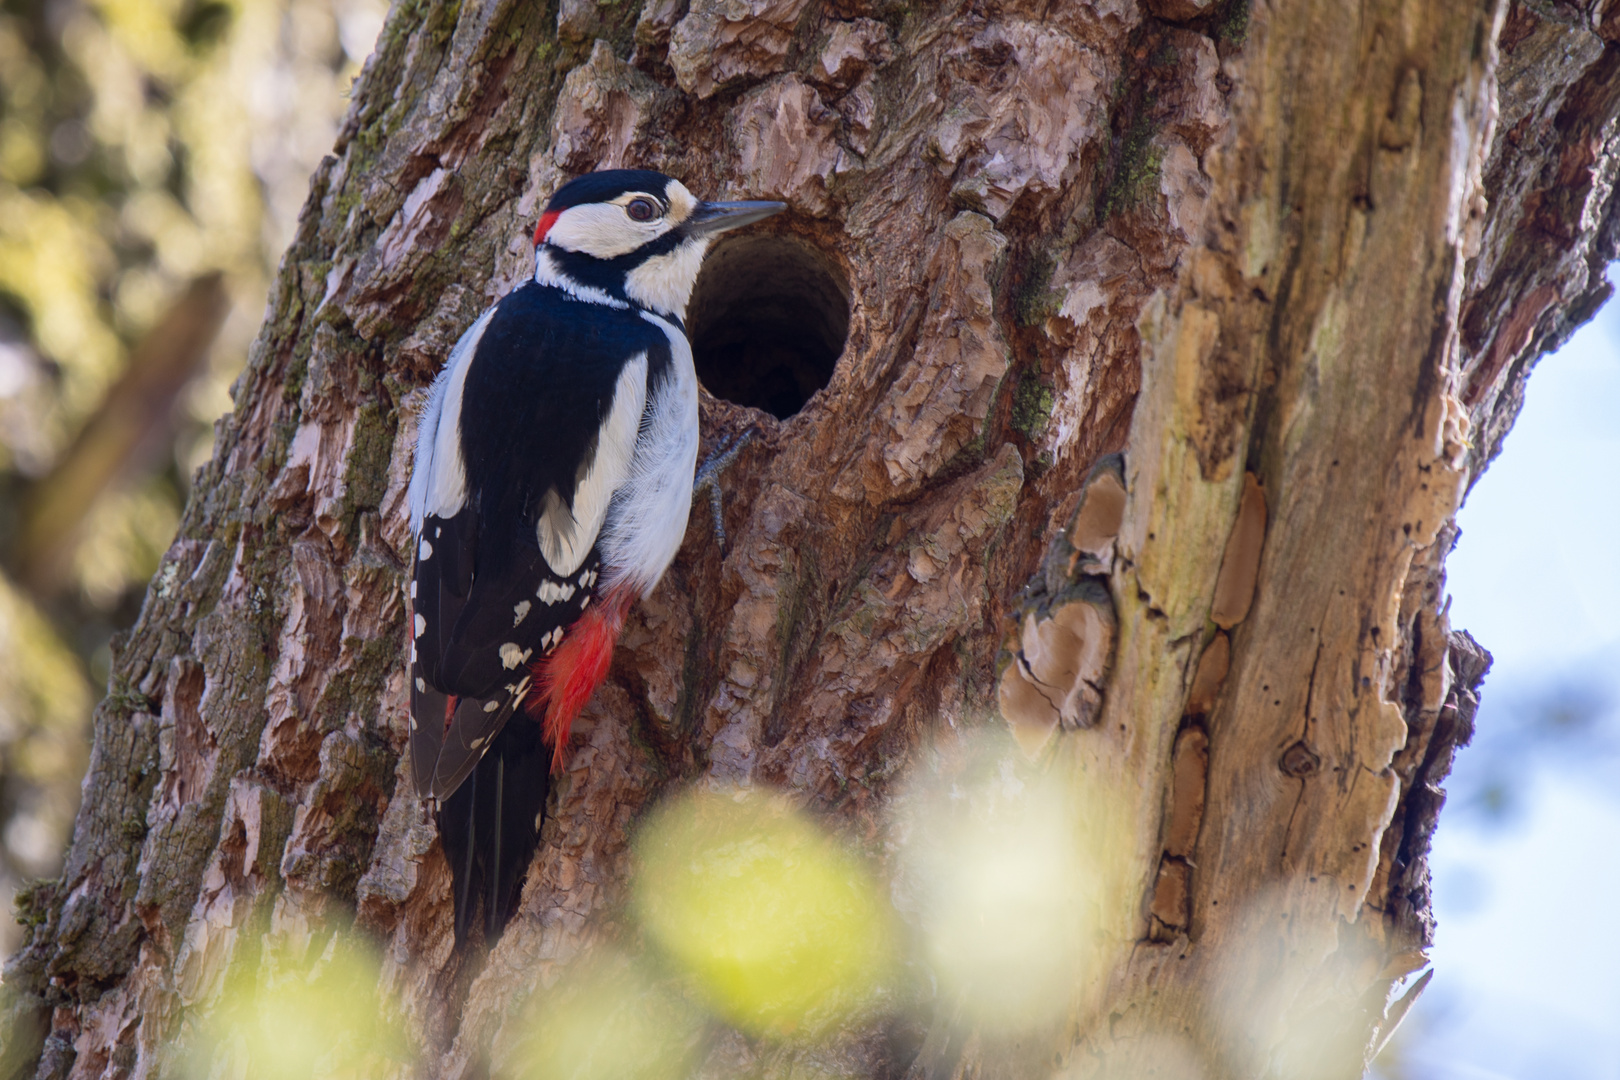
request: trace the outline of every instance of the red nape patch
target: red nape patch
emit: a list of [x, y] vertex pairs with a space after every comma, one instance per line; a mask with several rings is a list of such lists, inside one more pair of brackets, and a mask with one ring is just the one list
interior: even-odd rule
[[617, 637], [635, 597], [634, 589], [621, 585], [612, 589], [568, 628], [564, 641], [546, 658], [531, 666], [537, 692], [528, 696], [525, 708], [543, 723], [542, 738], [553, 747], [552, 773], [560, 773], [564, 763], [572, 723], [608, 674]]
[[535, 231], [533, 241], [536, 246], [540, 245], [562, 211], [552, 210], [542, 214]]

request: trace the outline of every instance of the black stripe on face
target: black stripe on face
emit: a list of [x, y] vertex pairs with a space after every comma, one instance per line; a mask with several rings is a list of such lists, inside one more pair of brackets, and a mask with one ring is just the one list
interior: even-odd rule
[[548, 243], [544, 246], [553, 263], [560, 272], [578, 284], [599, 290], [616, 299], [632, 304], [625, 291], [628, 275], [648, 259], [672, 252], [688, 239], [677, 227], [632, 251], [612, 259], [601, 259], [585, 253], [569, 251]]

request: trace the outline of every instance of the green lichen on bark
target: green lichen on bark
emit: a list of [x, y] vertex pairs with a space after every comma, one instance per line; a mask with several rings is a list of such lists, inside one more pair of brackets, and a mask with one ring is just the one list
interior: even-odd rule
[[1215, 37], [1221, 43], [1240, 47], [1247, 39], [1251, 0], [1228, 0], [1220, 9], [1214, 23]]
[[1014, 302], [1015, 312], [1019, 324], [1025, 327], [1037, 327], [1058, 313], [1064, 299], [1063, 292], [1050, 288], [1050, 283], [1057, 261], [1055, 254], [1047, 249], [1036, 253], [1031, 260]]
[[1163, 150], [1154, 142], [1158, 129], [1149, 116], [1153, 103], [1150, 98], [1132, 118], [1122, 141], [1112, 177], [1105, 191], [1102, 203], [1102, 217], [1106, 219], [1142, 204], [1156, 187], [1163, 161]]
[[1010, 419], [1011, 426], [1031, 441], [1036, 440], [1048, 424], [1055, 402], [1053, 391], [1032, 374], [1025, 374], [1020, 380], [1014, 397]]
[[386, 489], [389, 463], [398, 424], [398, 413], [375, 402], [367, 402], [357, 411], [351, 447], [345, 465], [345, 493], [341, 518], [351, 531], [359, 513], [378, 508]]
[[17, 890], [13, 897], [13, 914], [19, 924], [29, 928], [44, 925], [55, 902], [59, 878], [33, 880]]

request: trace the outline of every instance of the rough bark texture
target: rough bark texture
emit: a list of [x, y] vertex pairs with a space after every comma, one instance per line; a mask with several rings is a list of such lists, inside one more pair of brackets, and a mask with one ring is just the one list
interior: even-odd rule
[[[1620, 7], [1542, 0], [1499, 8], [1492, 0], [986, 2], [915, 8], [879, 0], [647, 0], [646, 6], [409, 0], [395, 6], [333, 155], [322, 165], [229, 417], [137, 625], [119, 645], [65, 875], [30, 895], [31, 942], [6, 968], [6, 1076], [163, 1076], [188, 1025], [262, 949], [351, 919], [386, 943], [386, 981], [433, 1076], [478, 1077], [510, 1051], [515, 1003], [587, 944], [619, 932], [631, 823], [662, 792], [696, 779], [783, 787], [873, 854], [896, 777], [918, 748], [1017, 712], [1021, 740], [1101, 793], [1120, 888], [1101, 914], [1113, 961], [1077, 988], [1067, 1022], [1016, 1041], [928, 1037], [926, 1018], [877, 1021], [815, 1057], [829, 1076], [1150, 1075], [1188, 1048], [1209, 1077], [1355, 1076], [1403, 1006], [1385, 1003], [1432, 939], [1425, 857], [1454, 748], [1468, 739], [1484, 655], [1446, 625], [1443, 572], [1457, 506], [1512, 422], [1530, 365], [1597, 309], [1620, 234], [1612, 198], [1620, 85]], [[568, 174], [621, 163], [665, 169], [699, 192], [789, 201], [768, 229], [818, 253], [852, 296], [848, 341], [829, 385], [790, 419], [705, 399], [705, 445], [753, 424], [761, 433], [726, 476], [728, 549], [721, 555], [700, 513], [666, 582], [634, 614], [606, 687], [586, 714], [516, 920], [477, 975], [451, 964], [449, 874], [400, 764], [405, 726], [402, 581], [409, 550], [403, 499], [416, 402], [462, 328], [530, 268], [527, 235], [541, 199]], [[798, 1051], [721, 1035], [704, 1075], [788, 1076]], [[1075, 515], [1094, 464], [1119, 450], [1123, 507]], [[1113, 631], [1107, 664], [1061, 650]], [[1245, 1027], [1219, 1015], [1232, 999], [1263, 1005]], [[1047, 707], [1029, 693], [1060, 677], [1074, 684]]]

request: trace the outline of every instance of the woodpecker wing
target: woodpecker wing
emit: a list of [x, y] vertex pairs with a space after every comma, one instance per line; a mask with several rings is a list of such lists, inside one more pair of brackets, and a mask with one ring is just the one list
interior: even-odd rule
[[554, 650], [595, 595], [600, 566], [594, 550], [575, 574], [564, 580], [551, 572], [543, 557], [531, 546], [525, 556], [509, 563], [501, 574], [478, 574], [464, 597], [457, 597], [434, 562], [438, 555], [418, 560], [414, 577], [419, 606], [413, 628], [419, 632], [413, 676], [413, 720], [411, 753], [419, 793], [442, 800], [459, 787], [512, 714], [533, 689], [530, 666]]
[[444, 800], [465, 780], [532, 686], [527, 668], [557, 646], [594, 596], [600, 571], [599, 534], [613, 499], [630, 474], [652, 387], [661, 384], [671, 362], [669, 338], [630, 309], [582, 300], [562, 290], [530, 283], [508, 295], [467, 333], [436, 383], [423, 422], [412, 486], [412, 519], [420, 524], [413, 585], [412, 758], [419, 793]]

